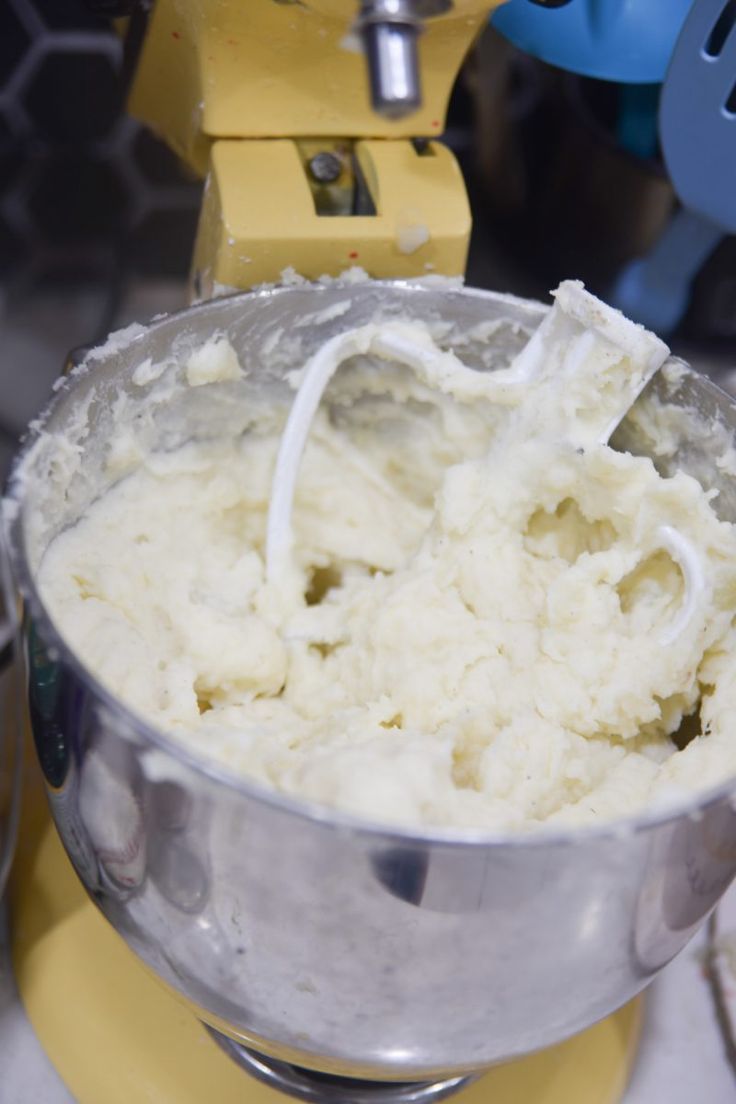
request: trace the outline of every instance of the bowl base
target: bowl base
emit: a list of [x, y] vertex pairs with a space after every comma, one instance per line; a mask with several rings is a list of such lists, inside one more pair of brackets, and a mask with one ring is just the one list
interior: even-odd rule
[[[23, 820], [10, 887], [10, 912], [13, 960], [18, 987], [29, 1019], [56, 1070], [79, 1104], [125, 1104], [142, 1099], [194, 1104], [213, 1098], [220, 1104], [285, 1104], [284, 1086], [245, 1075], [244, 1064], [255, 1074], [255, 1063], [272, 1062], [250, 1052], [246, 1061], [228, 1054], [191, 1012], [148, 972], [85, 895], [49, 818], [45, 798], [24, 793]], [[457, 1090], [457, 1104], [620, 1104], [639, 1038], [640, 999], [567, 1042], [519, 1061], [494, 1068], [476, 1079], [454, 1078], [439, 1085], [381, 1085], [383, 1092], [413, 1089], [419, 1095], [402, 1097], [406, 1104], [428, 1103]], [[328, 1095], [328, 1084], [320, 1074], [310, 1074], [313, 1095], [304, 1098], [323, 1104], [338, 1099], [344, 1104], [353, 1097]], [[374, 1083], [357, 1082], [353, 1090], [369, 1091]]]
[[252, 1076], [283, 1094], [314, 1104], [434, 1104], [452, 1095], [476, 1080], [476, 1076], [458, 1076], [435, 1081], [408, 1082], [374, 1081], [337, 1076], [310, 1070], [272, 1058], [240, 1044], [212, 1028], [208, 1028], [209, 1033], [225, 1053]]

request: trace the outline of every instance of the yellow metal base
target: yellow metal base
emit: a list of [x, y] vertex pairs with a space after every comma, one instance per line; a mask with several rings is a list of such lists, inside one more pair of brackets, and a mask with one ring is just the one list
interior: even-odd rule
[[279, 282], [281, 271], [290, 266], [307, 279], [336, 275], [357, 264], [373, 277], [394, 279], [438, 273], [452, 277], [464, 273], [471, 225], [470, 209], [460, 169], [450, 150], [438, 143], [429, 143], [420, 154], [409, 141], [358, 141], [354, 150], [377, 210], [374, 215], [319, 216], [296, 142], [281, 140], [218, 141], [214, 143], [195, 249], [193, 285], [196, 298], [210, 298], [219, 286], [246, 288], [264, 282]]
[[[192, 274], [193, 298], [206, 300], [223, 288], [249, 288], [264, 282], [280, 282], [282, 270], [292, 268], [304, 278], [335, 277], [356, 264], [379, 278], [405, 278], [437, 273], [451, 277], [464, 272], [470, 229], [470, 211], [461, 172], [451, 151], [436, 142], [416, 148], [409, 139], [438, 137], [443, 131], [447, 102], [462, 60], [498, 0], [455, 0], [446, 14], [428, 20], [419, 45], [423, 91], [422, 108], [403, 119], [386, 119], [376, 114], [370, 106], [365, 58], [345, 41], [360, 8], [354, 0], [312, 0], [308, 3], [265, 0], [157, 0], [152, 11], [129, 104], [131, 112], [158, 132], [197, 173], [207, 177]], [[315, 203], [314, 186], [300, 152], [301, 142], [313, 143], [316, 151], [333, 149], [335, 141], [349, 146], [369, 190], [375, 214], [321, 213]]]
[[[29, 795], [11, 887], [11, 915], [14, 963], [18, 985], [27, 1014], [50, 1059], [79, 1104], [197, 1104], [210, 1099], [222, 1104], [285, 1104], [286, 1097], [252, 1079], [218, 1048], [198, 1021], [149, 974], [85, 896], [43, 805]], [[577, 1037], [527, 1059], [492, 1070], [452, 1099], [459, 1104], [616, 1104], [624, 1091], [639, 1034], [640, 1010], [637, 1001]]]

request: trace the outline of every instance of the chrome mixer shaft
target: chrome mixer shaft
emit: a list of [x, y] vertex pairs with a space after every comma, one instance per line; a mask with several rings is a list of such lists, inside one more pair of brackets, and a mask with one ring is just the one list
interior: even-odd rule
[[372, 108], [387, 118], [401, 118], [418, 109], [422, 102], [418, 55], [418, 41], [424, 19], [444, 13], [452, 7], [451, 0], [363, 0], [357, 25], [367, 60]]

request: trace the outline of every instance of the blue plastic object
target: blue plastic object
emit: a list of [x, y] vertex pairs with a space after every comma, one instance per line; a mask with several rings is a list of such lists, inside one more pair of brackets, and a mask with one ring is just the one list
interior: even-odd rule
[[673, 219], [654, 248], [646, 257], [633, 262], [621, 273], [610, 296], [611, 302], [630, 316], [666, 335], [674, 330], [687, 309], [694, 277], [717, 245], [724, 232], [736, 233], [736, 0], [696, 0], [678, 39], [662, 90], [660, 102], [660, 139], [665, 162], [675, 189], [684, 207]]
[[564, 7], [544, 7], [527, 0], [509, 0], [495, 11], [491, 20], [494, 27], [523, 51], [561, 68], [587, 76], [625, 83], [658, 83], [663, 80], [674, 46], [693, 0], [572, 0]]
[[692, 281], [723, 235], [719, 227], [682, 208], [672, 219], [659, 241], [646, 257], [629, 263], [619, 276], [609, 298], [611, 303], [629, 317], [664, 336], [670, 334], [677, 326], [686, 312], [690, 298]]
[[683, 206], [718, 225], [726, 232], [736, 233], [736, 3], [732, 0], [696, 0], [677, 43], [661, 94], [659, 127], [662, 152], [672, 183]]

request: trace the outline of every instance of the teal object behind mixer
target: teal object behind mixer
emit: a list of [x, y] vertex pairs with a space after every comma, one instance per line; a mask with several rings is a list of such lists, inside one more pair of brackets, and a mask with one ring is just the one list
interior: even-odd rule
[[554, 0], [509, 0], [494, 12], [491, 22], [496, 29], [524, 52], [558, 67], [590, 77], [626, 83], [658, 83], [663, 80], [675, 43], [693, 0]]

